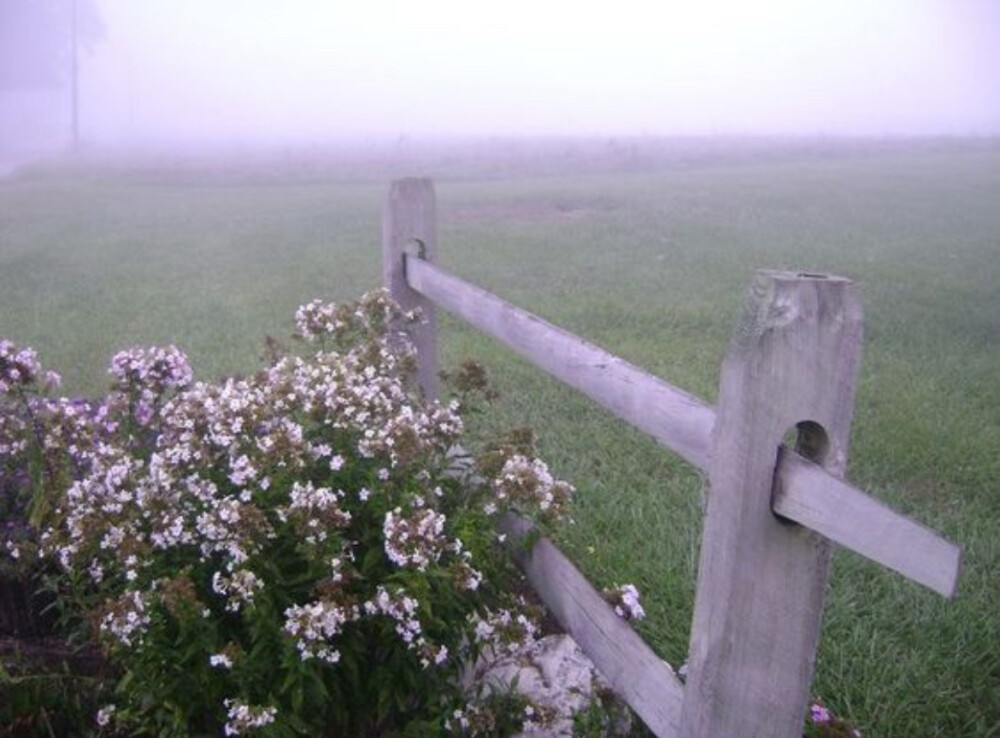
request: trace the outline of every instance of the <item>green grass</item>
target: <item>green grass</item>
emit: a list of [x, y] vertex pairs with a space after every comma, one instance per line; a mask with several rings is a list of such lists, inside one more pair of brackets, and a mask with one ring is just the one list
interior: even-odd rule
[[[692, 164], [670, 163], [618, 171], [564, 165], [564, 173], [468, 175], [452, 166], [438, 184], [440, 260], [447, 268], [711, 401], [744, 286], [755, 268], [790, 268], [841, 274], [859, 282], [866, 313], [865, 353], [855, 416], [849, 476], [855, 483], [965, 546], [965, 567], [957, 598], [949, 602], [848, 552], [835, 555], [814, 689], [834, 711], [855, 721], [868, 736], [1000, 736], [1000, 281], [1000, 150], [995, 145], [936, 147], [713, 158]], [[113, 351], [132, 344], [175, 342], [190, 353], [200, 377], [252, 370], [264, 335], [286, 336], [294, 307], [315, 296], [346, 300], [377, 284], [379, 277], [379, 210], [387, 183], [332, 176], [248, 178], [113, 170], [32, 170], [0, 183], [0, 335], [37, 347], [46, 363], [64, 371], [66, 391], [93, 394], [104, 388], [103, 368]], [[575, 519], [564, 535], [566, 548], [598, 585], [633, 582], [643, 591], [649, 616], [639, 630], [674, 665], [685, 659], [698, 551], [702, 479], [691, 468], [580, 397], [452, 319], [442, 320], [444, 362], [472, 355], [488, 363], [502, 396], [486, 426], [533, 425], [541, 432], [544, 457], [579, 489]]]

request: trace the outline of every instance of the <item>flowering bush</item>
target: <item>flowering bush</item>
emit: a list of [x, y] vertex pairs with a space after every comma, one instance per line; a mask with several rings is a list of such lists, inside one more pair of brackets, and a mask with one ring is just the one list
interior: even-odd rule
[[32, 521], [31, 533], [5, 544], [13, 560], [52, 562], [62, 609], [91, 638], [99, 640], [120, 676], [107, 690], [92, 729], [99, 735], [256, 735], [265, 736], [489, 734], [497, 720], [465, 718], [489, 709], [462, 696], [459, 673], [485, 646], [502, 649], [535, 633], [510, 585], [514, 574], [496, 536], [492, 517], [509, 510], [545, 523], [559, 518], [573, 489], [550, 475], [525, 442], [494, 444], [477, 464], [456, 464], [463, 403], [423, 403], [408, 382], [415, 358], [399, 330], [409, 319], [381, 291], [348, 305], [311, 302], [295, 314], [304, 355], [276, 353], [269, 365], [251, 377], [196, 384], [185, 356], [174, 347], [120, 352], [111, 362], [112, 392], [98, 403], [49, 397], [59, 378], [43, 371], [33, 351], [0, 341], [0, 462], [5, 496]]

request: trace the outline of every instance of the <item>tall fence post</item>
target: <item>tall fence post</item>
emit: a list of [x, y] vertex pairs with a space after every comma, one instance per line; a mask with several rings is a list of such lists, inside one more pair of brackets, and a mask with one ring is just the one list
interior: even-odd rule
[[438, 392], [437, 317], [433, 303], [411, 288], [406, 280], [405, 267], [406, 254], [432, 261], [436, 251], [436, 211], [434, 187], [430, 179], [407, 178], [393, 181], [383, 210], [382, 231], [383, 283], [394, 300], [406, 311], [420, 309], [422, 321], [410, 329], [410, 337], [416, 349], [418, 365], [417, 382], [427, 400], [436, 399]]
[[852, 282], [840, 278], [780, 272], [759, 272], [753, 281], [722, 368], [709, 471], [708, 501], [702, 540], [689, 660], [689, 673], [680, 720], [680, 738], [795, 738], [801, 736], [820, 631], [830, 552], [829, 542], [809, 529], [779, 518], [771, 511], [779, 446], [789, 430], [797, 432], [796, 449], [839, 478], [845, 471], [862, 332], [862, 313]]

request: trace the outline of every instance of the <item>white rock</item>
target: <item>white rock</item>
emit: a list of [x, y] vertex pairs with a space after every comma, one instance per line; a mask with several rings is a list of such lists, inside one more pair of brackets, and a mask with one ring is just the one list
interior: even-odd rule
[[[558, 716], [554, 723], [545, 730], [534, 730], [520, 734], [517, 738], [570, 738], [573, 733], [573, 716], [580, 711], [585, 711], [600, 693], [609, 694], [609, 688], [592, 663], [569, 635], [552, 635], [539, 640], [526, 652], [477, 665], [477, 681], [492, 690], [504, 691], [516, 684], [516, 690], [531, 699], [535, 704], [553, 709]], [[618, 704], [607, 736], [626, 735], [630, 727], [627, 710]]]

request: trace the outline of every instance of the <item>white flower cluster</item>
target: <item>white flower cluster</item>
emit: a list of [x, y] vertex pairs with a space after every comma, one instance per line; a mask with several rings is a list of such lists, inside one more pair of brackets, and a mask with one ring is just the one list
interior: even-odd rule
[[[116, 355], [111, 366], [116, 390], [103, 404], [44, 399], [36, 386], [24, 413], [0, 412], [0, 450], [24, 455], [33, 443], [34, 411], [46, 425], [43, 452], [63, 459], [65, 472], [46, 528], [40, 533], [37, 551], [85, 580], [108, 604], [95, 617], [117, 656], [148, 647], [151, 621], [163, 617], [221, 618], [227, 629], [255, 627], [277, 600], [275, 623], [302, 659], [336, 665], [350, 624], [363, 618], [389, 618], [398, 637], [425, 669], [448, 661], [466, 633], [474, 628], [479, 638], [506, 646], [534, 638], [534, 624], [513, 609], [489, 612], [476, 625], [459, 617], [454, 641], [428, 636], [421, 618], [439, 617], [433, 597], [478, 590], [484, 579], [456, 531], [468, 508], [478, 517], [484, 493], [507, 508], [558, 515], [573, 489], [552, 478], [543, 462], [523, 456], [508, 457], [496, 481], [449, 476], [449, 454], [463, 432], [457, 404], [424, 403], [407, 387], [407, 354], [397, 346], [389, 324], [409, 320], [380, 292], [353, 307], [310, 303], [296, 315], [304, 336], [332, 336], [338, 350], [319, 350], [309, 357], [284, 356], [254, 376], [193, 384], [188, 360], [175, 347], [127, 350]], [[33, 352], [0, 341], [0, 389], [6, 392], [36, 380], [42, 371]], [[226, 731], [230, 735], [272, 721], [273, 712], [232, 701]], [[232, 657], [219, 643], [205, 643], [204, 658], [219, 679], [231, 679]], [[5, 554], [19, 557], [26, 548], [9, 541]], [[463, 614], [481, 607], [479, 596], [470, 599]], [[271, 588], [288, 587], [273, 598]]]
[[5, 549], [8, 554], [12, 559], [17, 560], [20, 558], [20, 549], [13, 541], [9, 540], [5, 544]]
[[[527, 511], [540, 510], [543, 516], [552, 519], [558, 519], [562, 517], [574, 491], [573, 487], [564, 481], [554, 479], [544, 461], [515, 454], [506, 460], [500, 473], [493, 483], [495, 497], [498, 503], [518, 511]], [[491, 514], [497, 509], [495, 503], [493, 507], [486, 511]]]
[[150, 622], [150, 618], [147, 612], [145, 597], [140, 592], [132, 591], [124, 594], [112, 607], [100, 622], [100, 630], [109, 634], [119, 641], [122, 645], [127, 647], [141, 642], [144, 633]]
[[2, 413], [0, 417], [0, 458], [9, 459], [16, 459], [27, 451], [29, 445], [30, 419], [11, 413]]
[[117, 708], [114, 704], [109, 704], [99, 709], [96, 715], [96, 722], [99, 727], [106, 727], [111, 721]]
[[[487, 702], [473, 702], [452, 712], [444, 722], [444, 728], [451, 733], [472, 737], [497, 735], [497, 708]], [[520, 711], [520, 726], [517, 736], [544, 735], [563, 735], [561, 731], [553, 729], [559, 713], [553, 708], [536, 704], [530, 701]]]
[[131, 404], [131, 415], [141, 427], [151, 422], [160, 400], [168, 390], [186, 387], [192, 381], [193, 373], [185, 354], [172, 345], [167, 347], [135, 348], [117, 353], [113, 358], [109, 373], [114, 377], [116, 388], [121, 394], [121, 401]]
[[[28, 439], [37, 434], [41, 416], [52, 416], [61, 413], [74, 414], [79, 403], [69, 400], [51, 401], [38, 396], [37, 392], [58, 387], [61, 378], [53, 371], [44, 371], [33, 348], [19, 348], [10, 340], [0, 340], [0, 462], [14, 461], [28, 449]], [[46, 451], [58, 445], [60, 437], [45, 439]]]
[[646, 614], [640, 602], [640, 595], [636, 587], [631, 584], [626, 584], [610, 589], [604, 590], [604, 596], [618, 616], [626, 620], [640, 620], [645, 618]]
[[257, 707], [248, 705], [233, 699], [226, 699], [224, 704], [227, 710], [227, 721], [224, 728], [224, 735], [229, 736], [239, 735], [247, 731], [274, 723], [278, 710], [274, 707]]
[[505, 608], [496, 612], [487, 611], [485, 618], [479, 617], [474, 618], [474, 631], [476, 640], [481, 645], [490, 647], [497, 656], [518, 654], [528, 649], [535, 643], [538, 630], [537, 624], [522, 611], [512, 610]]
[[426, 571], [428, 565], [437, 562], [448, 542], [443, 536], [446, 517], [442, 514], [430, 509], [419, 509], [409, 516], [403, 515], [401, 508], [397, 507], [392, 511], [386, 513], [383, 526], [384, 546], [387, 556], [396, 566], [413, 568], [419, 571]]
[[407, 595], [403, 589], [397, 589], [395, 593], [390, 595], [386, 588], [380, 585], [376, 591], [376, 595], [371, 599], [365, 602], [363, 606], [366, 613], [370, 615], [385, 615], [396, 621], [395, 631], [409, 647], [423, 646], [425, 642], [422, 635], [422, 626], [417, 616], [419, 603], [416, 599]]
[[[419, 311], [402, 312], [390, 297], [386, 289], [370, 291], [354, 305], [325, 303], [318, 299], [299, 307], [295, 315], [296, 328], [301, 337], [310, 341], [325, 337], [343, 340], [352, 334], [375, 335], [386, 335], [394, 328], [393, 323], [407, 324], [419, 321]], [[405, 340], [402, 335], [395, 337]]]
[[209, 659], [209, 664], [214, 668], [231, 669], [233, 665], [232, 659], [225, 653], [219, 653], [217, 654], [212, 654]]
[[616, 608], [616, 614], [630, 620], [639, 620], [645, 618], [646, 614], [640, 602], [640, 596], [638, 591], [634, 585], [626, 584], [621, 586], [621, 605]]
[[358, 619], [361, 611], [355, 606], [346, 606], [330, 601], [318, 601], [303, 606], [295, 605], [285, 610], [285, 631], [294, 638], [302, 660], [316, 658], [329, 663], [337, 663], [340, 659], [340, 651], [330, 645], [330, 641], [341, 633], [345, 624]]
[[41, 378], [48, 387], [53, 388], [60, 386], [60, 376], [54, 372], [43, 372], [41, 365], [38, 360], [36, 351], [31, 348], [17, 348], [10, 340], [0, 340], [0, 394], [8, 393], [15, 388], [31, 385]]
[[461, 731], [471, 731], [474, 727], [474, 723], [478, 723], [479, 711], [477, 705], [469, 705], [465, 709], [459, 708], [455, 709], [449, 719], [445, 721], [444, 726], [446, 730], [458, 732]]
[[243, 607], [252, 603], [256, 592], [264, 587], [264, 583], [254, 572], [248, 569], [238, 569], [228, 577], [217, 571], [213, 574], [212, 583], [212, 588], [215, 593], [228, 599], [225, 608], [228, 612], [239, 612]]
[[[383, 522], [383, 545], [386, 555], [394, 565], [422, 572], [427, 571], [428, 567], [438, 564], [443, 556], [451, 554], [451, 565], [452, 581], [459, 591], [473, 591], [479, 588], [483, 580], [483, 574], [471, 565], [472, 554], [464, 549], [461, 539], [448, 537], [445, 528], [447, 516], [430, 508], [425, 497], [417, 495], [411, 502], [416, 509], [406, 515], [400, 506], [385, 514]], [[443, 493], [439, 486], [433, 490], [431, 498], [437, 500]]]
[[344, 528], [350, 524], [352, 516], [349, 511], [342, 509], [341, 504], [345, 496], [343, 490], [323, 487], [316, 487], [310, 482], [303, 484], [294, 481], [290, 494], [290, 504], [277, 510], [278, 515], [282, 522], [292, 521], [307, 543], [313, 545], [324, 542], [328, 536], [329, 532]]
[[[175, 348], [134, 350], [117, 354], [111, 371], [123, 385], [132, 382], [142, 402], [170, 388], [180, 391], [163, 405], [158, 419], [155, 449], [146, 462], [129, 447], [108, 442], [77, 450], [76, 460], [87, 473], [69, 488], [63, 528], [45, 531], [43, 552], [54, 556], [69, 570], [79, 561], [95, 583], [102, 583], [119, 561], [128, 561], [125, 577], [131, 590], [141, 592], [143, 572], [153, 552], [195, 548], [200, 562], [217, 564], [211, 582], [213, 593], [226, 598], [226, 611], [240, 612], [263, 586], [251, 563], [278, 525], [290, 523], [306, 543], [319, 545], [352, 522], [342, 489], [292, 479], [285, 492], [287, 503], [275, 506], [273, 519], [255, 501], [257, 495], [270, 494], [272, 477], [294, 475], [321, 462], [334, 474], [345, 465], [345, 456], [386, 459], [377, 476], [380, 483], [388, 483], [389, 469], [414, 457], [437, 451], [443, 457], [462, 429], [455, 407], [418, 407], [403, 386], [392, 351], [377, 342], [347, 353], [320, 352], [310, 360], [288, 357], [253, 379], [191, 385], [189, 364]], [[387, 543], [387, 554], [398, 564], [424, 569], [439, 560], [446, 548], [459, 552], [461, 543], [443, 537], [444, 515], [427, 508], [411, 519], [399, 519], [399, 535]], [[298, 417], [323, 427], [327, 438], [340, 439], [337, 454], [329, 442], [317, 443], [308, 438]], [[465, 565], [458, 585], [468, 590], [477, 586], [482, 575]], [[363, 486], [356, 495], [366, 500], [372, 490]], [[314, 643], [302, 652], [315, 653]], [[108, 409], [98, 418], [105, 423]]]
[[299, 335], [307, 340], [314, 340], [321, 335], [334, 335], [344, 330], [347, 324], [338, 314], [337, 305], [330, 303], [325, 303], [321, 300], [316, 299], [311, 302], [298, 308], [295, 314], [295, 323]]
[[109, 372], [115, 379], [118, 386], [122, 388], [134, 383], [151, 391], [160, 393], [167, 389], [185, 387], [192, 381], [193, 374], [186, 355], [175, 346], [171, 345], [167, 347], [135, 348], [117, 353], [113, 358]]

